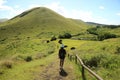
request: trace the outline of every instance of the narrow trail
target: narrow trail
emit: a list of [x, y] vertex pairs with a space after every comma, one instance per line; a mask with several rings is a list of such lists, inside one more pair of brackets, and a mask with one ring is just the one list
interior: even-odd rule
[[71, 63], [70, 64], [70, 60], [69, 62], [67, 58], [66, 57], [63, 70], [60, 70], [59, 65], [59, 59], [57, 58], [55, 58], [55, 60], [49, 63], [43, 70], [39, 72], [34, 80], [76, 80], [75, 74], [74, 73], [74, 69]]

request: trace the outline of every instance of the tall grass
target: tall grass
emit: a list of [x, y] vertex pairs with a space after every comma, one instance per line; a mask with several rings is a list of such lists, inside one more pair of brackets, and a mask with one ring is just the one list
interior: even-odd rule
[[117, 47], [115, 46], [120, 46], [120, 44], [119, 39], [120, 41], [119, 37], [118, 39], [111, 39], [99, 42], [97, 41], [98, 42], [93, 41], [95, 42], [88, 42], [81, 46], [81, 49], [80, 47], [78, 53], [79, 55], [83, 60], [86, 65], [92, 69], [102, 77], [103, 77], [104, 80], [116, 80], [120, 77], [116, 75], [119, 74], [120, 74], [120, 67], [119, 69], [120, 63], [120, 58], [119, 54], [116, 54], [116, 51], [119, 51]]

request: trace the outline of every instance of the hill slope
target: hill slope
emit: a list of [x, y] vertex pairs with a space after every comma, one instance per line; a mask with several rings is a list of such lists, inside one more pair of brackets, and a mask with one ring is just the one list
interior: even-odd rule
[[78, 33], [79, 31], [79, 33], [85, 30], [83, 27], [77, 24], [73, 21], [62, 16], [51, 10], [44, 7], [36, 7], [38, 8], [34, 8], [30, 10], [28, 10], [13, 18], [6, 22], [2, 24], [0, 24], [0, 37], [3, 38], [4, 37], [8, 38], [16, 36], [16, 37], [20, 36], [24, 37], [39, 36], [47, 36], [47, 37], [51, 35], [57, 35], [62, 32], [69, 32], [73, 34]]
[[2, 18], [4, 19], [0, 19], [0, 23], [4, 22], [8, 20], [7, 18]]

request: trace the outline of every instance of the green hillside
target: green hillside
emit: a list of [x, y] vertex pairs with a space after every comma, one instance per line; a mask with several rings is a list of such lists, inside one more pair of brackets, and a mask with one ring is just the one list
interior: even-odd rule
[[6, 38], [23, 37], [51, 37], [51, 35], [57, 35], [64, 32], [68, 32], [72, 34], [80, 33], [84, 31], [85, 31], [84, 27], [82, 27], [82, 25], [77, 24], [73, 21], [62, 16], [51, 10], [44, 7], [40, 7], [32, 9], [26, 11], [15, 17], [4, 23], [0, 25], [0, 38]]
[[94, 27], [94, 25], [90, 25], [83, 21], [79, 19], [69, 19], [71, 20], [85, 29], [89, 29], [88, 28]]

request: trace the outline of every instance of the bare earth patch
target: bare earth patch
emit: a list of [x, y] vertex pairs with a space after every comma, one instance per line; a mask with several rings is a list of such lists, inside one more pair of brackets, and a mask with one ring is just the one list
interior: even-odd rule
[[61, 70], [60, 71], [59, 64], [59, 59], [56, 59], [56, 61], [52, 62], [45, 67], [42, 71], [39, 71], [41, 72], [36, 74], [36, 78], [33, 80], [75, 80], [74, 69], [73, 67], [69, 62], [65, 61], [64, 68]]

